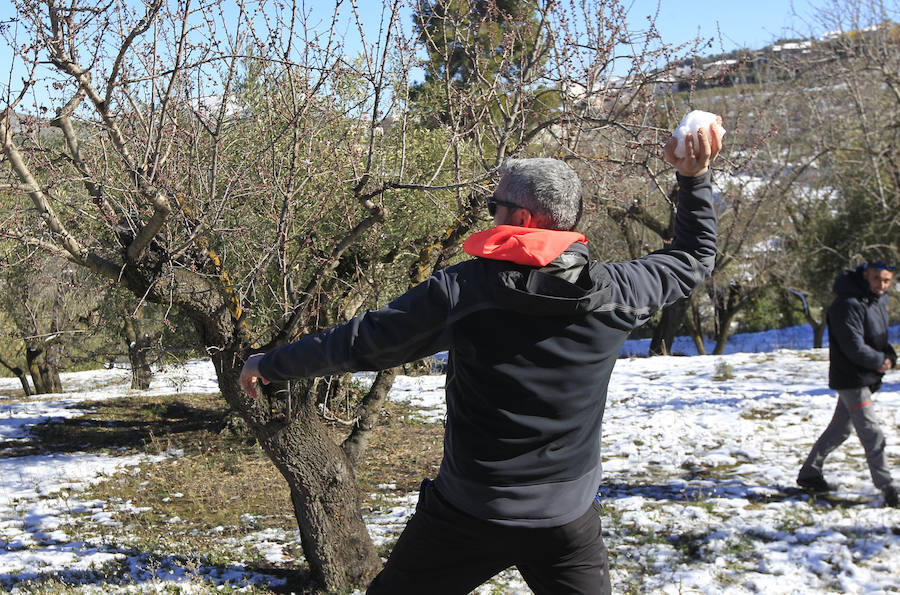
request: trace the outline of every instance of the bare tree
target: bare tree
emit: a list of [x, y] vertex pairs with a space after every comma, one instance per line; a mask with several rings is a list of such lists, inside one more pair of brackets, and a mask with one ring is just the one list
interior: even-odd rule
[[[661, 75], [648, 66], [669, 53], [653, 31], [629, 32], [619, 3], [589, 2], [577, 7], [549, 0], [535, 3], [527, 14], [509, 16], [490, 61], [481, 60], [468, 33], [498, 17], [497, 8], [446, 23], [450, 36], [472, 52], [469, 85], [440, 84], [442, 118], [421, 118], [408, 102], [419, 34], [403, 30], [399, 1], [385, 1], [380, 35], [364, 41], [360, 55], [348, 57], [338, 33], [339, 8], [365, 33], [354, 3], [336, 2], [333, 19], [322, 28], [296, 5], [148, 0], [124, 4], [17, 0], [18, 26], [6, 31], [25, 74], [22, 86], [5, 88], [0, 120], [2, 160], [9, 174], [4, 187], [16, 196], [5, 237], [58, 256], [116, 282], [139, 299], [177, 309], [189, 318], [215, 367], [223, 398], [246, 422], [288, 483], [312, 579], [329, 591], [367, 583], [381, 565], [361, 517], [354, 469], [396, 371], [382, 371], [352, 417], [353, 429], [341, 445], [331, 439], [316, 404], [341, 385], [314, 379], [270, 386], [257, 401], [243, 393], [236, 381], [245, 357], [339, 322], [424, 278], [452, 257], [461, 238], [479, 222], [479, 206], [501, 160], [512, 154], [556, 155], [576, 163], [597, 196], [611, 183], [597, 181], [621, 171], [664, 171], [655, 153], [664, 132], [650, 121]], [[617, 62], [623, 60], [629, 84], [614, 84]]]

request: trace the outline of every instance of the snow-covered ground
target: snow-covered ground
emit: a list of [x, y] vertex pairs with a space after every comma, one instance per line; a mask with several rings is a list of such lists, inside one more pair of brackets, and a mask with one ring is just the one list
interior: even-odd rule
[[[826, 386], [827, 350], [810, 350], [811, 335], [801, 329], [736, 336], [726, 356], [629, 358], [618, 361], [611, 383], [603, 435], [605, 480], [601, 487], [614, 590], [647, 593], [884, 593], [900, 591], [900, 510], [882, 508], [880, 494], [872, 486], [859, 443], [854, 436], [827, 460], [826, 475], [839, 488], [827, 499], [815, 500], [793, 489], [797, 468], [833, 411], [834, 398]], [[80, 453], [15, 456], [17, 444], [29, 441], [29, 427], [48, 419], [78, 416], [81, 401], [128, 396], [128, 373], [117, 369], [63, 375], [65, 393], [14, 403], [0, 395], [0, 400], [0, 495], [0, 590], [15, 590], [19, 581], [46, 573], [86, 582], [86, 592], [108, 592], [112, 584], [91, 586], [90, 572], [112, 558], [132, 569], [123, 586], [135, 590], [181, 589], [186, 592], [215, 591], [217, 585], [277, 584], [278, 579], [251, 573], [239, 566], [185, 570], [163, 556], [129, 551], [107, 540], [102, 543], [78, 542], [65, 533], [73, 514], [91, 512], [98, 523], [110, 522], [111, 513], [132, 503], [87, 501], [78, 496], [85, 487], [114, 473], [127, 473], [154, 460], [149, 457], [98, 455]], [[443, 376], [399, 377], [389, 398], [418, 405], [426, 419], [439, 420], [443, 414]], [[890, 372], [875, 400], [888, 443], [888, 456], [900, 481], [900, 372]], [[157, 375], [151, 391], [158, 394], [217, 391], [211, 364], [193, 362]], [[408, 494], [366, 518], [376, 543], [394, 540], [414, 507], [415, 494]], [[283, 546], [297, 543], [297, 535], [270, 531], [255, 538], [257, 548], [273, 560], [284, 560]], [[508, 571], [478, 593], [530, 593], [516, 571]], [[16, 379], [0, 379], [0, 394], [20, 388]], [[626, 344], [625, 353], [646, 353], [646, 345], [637, 341]], [[688, 353], [687, 341], [674, 350]], [[384, 477], [386, 491], [395, 478]]]

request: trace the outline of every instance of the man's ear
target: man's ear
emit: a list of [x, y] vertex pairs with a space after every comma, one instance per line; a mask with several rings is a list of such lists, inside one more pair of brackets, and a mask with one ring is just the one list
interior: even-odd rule
[[514, 211], [511, 218], [513, 225], [521, 227], [535, 227], [534, 219], [530, 211], [526, 209], [520, 208]]

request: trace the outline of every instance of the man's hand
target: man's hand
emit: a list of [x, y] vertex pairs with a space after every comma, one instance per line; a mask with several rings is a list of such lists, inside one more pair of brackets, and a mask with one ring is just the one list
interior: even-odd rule
[[262, 376], [259, 370], [259, 362], [265, 354], [254, 354], [247, 359], [240, 373], [239, 381], [243, 389], [251, 398], [258, 398], [257, 387], [257, 380], [261, 380], [263, 384], [269, 384], [268, 380]]
[[722, 146], [722, 138], [721, 134], [715, 125], [711, 124], [708, 128], [698, 130], [697, 137], [699, 148], [696, 149], [692, 133], [685, 136], [686, 153], [684, 157], [680, 158], [675, 155], [675, 149], [677, 145], [677, 140], [673, 135], [664, 147], [664, 154], [666, 161], [672, 164], [682, 176], [691, 177], [706, 173], [710, 164], [717, 156]]
[[890, 358], [886, 358], [881, 366], [877, 371], [881, 373], [885, 373], [885, 372], [893, 367], [893, 363], [891, 359]]

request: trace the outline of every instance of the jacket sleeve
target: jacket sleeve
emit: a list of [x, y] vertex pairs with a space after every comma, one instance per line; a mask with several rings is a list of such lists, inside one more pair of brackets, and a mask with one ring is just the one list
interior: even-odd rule
[[678, 199], [674, 229], [674, 238], [671, 247], [651, 253], [641, 258], [626, 262], [606, 264], [613, 281], [613, 307], [618, 310], [620, 318], [633, 327], [642, 324], [656, 311], [689, 295], [704, 280], [710, 276], [715, 265], [716, 249], [717, 216], [714, 206], [710, 172], [696, 177], [686, 177], [676, 174], [678, 183]]
[[865, 342], [865, 308], [851, 300], [843, 299], [835, 302], [829, 311], [828, 316], [831, 340], [835, 341], [839, 349], [852, 363], [860, 368], [872, 371], [878, 370], [889, 355], [883, 351], [872, 347]]
[[889, 298], [887, 294], [884, 294], [881, 298], [881, 306], [884, 308], [886, 325], [885, 331], [886, 333], [885, 344], [884, 342], [885, 347], [884, 352], [887, 358], [891, 360], [893, 369], [896, 369], [898, 364], [898, 356], [889, 339], [889, 325], [890, 327], [889, 317], [887, 314], [887, 307]]
[[297, 341], [270, 351], [259, 361], [260, 373], [269, 381], [280, 381], [298, 378], [332, 375], [345, 372], [381, 370], [422, 358], [448, 348], [448, 335], [445, 322], [456, 292], [451, 288], [446, 270], [439, 272], [380, 309], [367, 311], [347, 322], [320, 333], [303, 337]]

